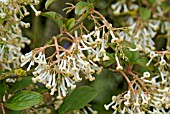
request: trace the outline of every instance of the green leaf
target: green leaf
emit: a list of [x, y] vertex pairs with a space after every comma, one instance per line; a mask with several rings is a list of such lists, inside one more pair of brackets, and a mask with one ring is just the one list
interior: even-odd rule
[[129, 64], [134, 64], [135, 62], [139, 57], [139, 51], [131, 51], [127, 48], [125, 48], [124, 47], [123, 52], [128, 59], [128, 61], [131, 63]]
[[53, 3], [55, 0], [47, 0], [45, 4], [45, 8], [47, 9], [49, 5]]
[[1, 80], [0, 83], [0, 99], [2, 99], [5, 93], [5, 88], [3, 84], [3, 80]]
[[63, 18], [60, 14], [52, 11], [48, 12], [47, 12], [40, 14], [43, 16], [50, 18], [54, 20], [58, 26], [61, 32], [62, 30], [63, 32], [63, 19], [62, 21]]
[[143, 19], [141, 20], [146, 20], [150, 18], [151, 14], [151, 13], [150, 9], [142, 7], [140, 7], [139, 11], [140, 9], [140, 17]]
[[165, 2], [164, 1], [161, 5], [162, 8], [165, 13], [169, 11], [170, 9], [169, 5]]
[[68, 20], [66, 24], [66, 29], [68, 30], [74, 26], [75, 22], [75, 18], [72, 18]]
[[137, 64], [147, 69], [148, 70], [152, 71], [153, 69], [153, 64], [152, 63], [148, 66], [145, 65], [149, 62], [147, 61], [149, 61], [147, 57], [144, 57], [140, 58], [134, 63]]
[[86, 2], [81, 1], [77, 3], [75, 7], [75, 13], [76, 15], [80, 15], [86, 10], [88, 5], [87, 2]]
[[82, 86], [78, 88], [72, 91], [72, 92], [69, 96], [65, 98], [62, 104], [59, 109], [59, 114], [61, 114], [71, 111], [82, 108], [85, 106], [97, 96], [97, 94], [96, 90], [88, 86]]
[[25, 77], [20, 81], [16, 81], [13, 85], [11, 89], [12, 94], [13, 93], [17, 92], [17, 91], [22, 89], [25, 88], [31, 84], [33, 84], [32, 80], [30, 79], [32, 78], [30, 75], [29, 77]]
[[9, 98], [5, 104], [5, 108], [6, 107], [13, 110], [21, 110], [29, 108], [32, 106], [37, 104], [43, 100], [43, 96], [40, 94], [36, 92], [30, 91], [24, 91], [20, 92], [16, 94], [10, 98]]
[[56, 12], [51, 11], [49, 12], [41, 13], [41, 15], [52, 19], [55, 20], [56, 14]]
[[55, 21], [57, 24], [61, 32], [62, 30], [63, 32], [63, 25], [64, 27], [62, 17], [59, 13], [56, 13], [55, 20]]

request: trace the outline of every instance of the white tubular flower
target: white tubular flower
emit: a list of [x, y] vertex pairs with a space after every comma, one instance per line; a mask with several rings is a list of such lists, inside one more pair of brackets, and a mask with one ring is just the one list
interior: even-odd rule
[[30, 27], [30, 23], [26, 23], [22, 21], [20, 21], [20, 25], [23, 27], [28, 28]]
[[146, 71], [146, 72], [143, 73], [143, 77], [145, 78], [149, 78], [150, 77], [150, 73]]
[[29, 71], [32, 65], [33, 66], [34, 65], [34, 61], [32, 60], [29, 65], [27, 69], [27, 71]]
[[132, 104], [135, 105], [133, 106], [140, 107], [140, 105], [138, 101], [139, 101], [139, 96], [140, 95], [136, 94], [136, 102]]
[[0, 13], [0, 16], [3, 20], [6, 16], [6, 14], [4, 13]]
[[103, 60], [104, 61], [111, 59], [105, 54], [107, 53], [102, 54], [104, 55]]
[[80, 80], [81, 82], [82, 78], [81, 79], [78, 72], [76, 72], [75, 71], [74, 76], [75, 81], [79, 82]]
[[150, 59], [146, 65], [147, 66], [149, 66], [152, 61], [154, 57], [158, 56], [158, 54], [157, 54], [153, 51], [151, 51], [149, 57], [150, 55]]
[[105, 103], [104, 108], [107, 110], [109, 110], [109, 107], [113, 105], [115, 102], [116, 101], [113, 101], [107, 105]]
[[51, 90], [50, 95], [54, 95], [55, 90], [56, 92], [56, 86], [58, 85], [54, 85]]
[[68, 77], [65, 77], [65, 82], [66, 80], [67, 87], [71, 87], [71, 90], [75, 89], [76, 87], [77, 86], [72, 84], [76, 83]]
[[159, 108], [163, 105], [162, 104], [160, 101], [156, 101], [152, 100], [151, 102], [155, 104], [153, 105], [157, 108]]
[[34, 4], [37, 5], [41, 2], [38, 0], [34, 0]]
[[129, 90], [124, 96], [125, 99], [128, 100], [131, 98], [131, 95]]
[[107, 51], [103, 48], [105, 48], [105, 39], [102, 39], [102, 42], [100, 51], [101, 53], [105, 53]]
[[120, 14], [120, 10], [122, 9], [122, 5], [119, 5], [115, 11], [113, 11], [113, 14], [118, 15]]
[[[52, 81], [53, 77], [50, 73], [48, 80], [48, 84], [47, 82], [46, 86], [49, 90], [52, 86]], [[55, 84], [54, 83], [54, 85], [55, 85]]]
[[119, 0], [117, 3], [116, 1], [116, 3], [111, 5], [111, 7], [114, 11], [116, 8], [116, 6], [117, 8], [120, 4]]
[[96, 55], [96, 57], [92, 60], [95, 62], [96, 62], [100, 61], [99, 56], [99, 52], [100, 54], [99, 48], [96, 48], [96, 53], [95, 51]]
[[123, 105], [130, 106], [131, 102], [130, 104], [129, 100], [127, 100], [123, 103], [125, 104]]
[[63, 99], [63, 97], [61, 95], [60, 87], [57, 88], [58, 94], [57, 99]]
[[118, 39], [118, 37], [117, 39], [113, 33], [114, 32], [110, 30], [111, 38], [112, 36], [111, 43], [115, 43]]
[[167, 64], [165, 58], [164, 60], [164, 56], [161, 56], [161, 61], [158, 63], [162, 66], [163, 66]]
[[124, 3], [123, 6], [125, 14], [126, 12], [130, 12], [129, 11], [127, 7], [127, 4]]
[[120, 71], [118, 70], [123, 70], [123, 68], [120, 64], [119, 60], [117, 56], [115, 56], [115, 59], [117, 63], [117, 64], [116, 70]]
[[41, 11], [37, 11], [33, 5], [30, 5], [30, 6], [35, 13], [36, 16], [39, 16], [41, 13]]
[[100, 30], [98, 28], [96, 32], [97, 36], [97, 39], [95, 40], [96, 44], [101, 44], [102, 41], [100, 37]]

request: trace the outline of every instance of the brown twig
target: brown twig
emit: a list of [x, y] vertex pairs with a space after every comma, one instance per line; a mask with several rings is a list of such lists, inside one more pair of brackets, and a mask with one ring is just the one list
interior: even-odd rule
[[3, 114], [6, 114], [3, 103], [1, 103], [1, 107]]
[[128, 83], [129, 87], [132, 89], [132, 93], [135, 94], [134, 90], [132, 86], [131, 82], [126, 74], [121, 70], [119, 72], [122, 74]]
[[129, 71], [127, 73], [131, 75], [136, 79], [137, 79], [144, 89], [147, 91], [147, 89], [145, 85], [143, 83], [133, 72]]

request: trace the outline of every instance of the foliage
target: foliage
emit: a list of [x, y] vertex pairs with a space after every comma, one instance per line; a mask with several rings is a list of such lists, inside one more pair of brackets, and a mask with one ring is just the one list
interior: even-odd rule
[[[57, 3], [63, 3], [63, 1], [51, 0], [42, 1], [36, 0], [4, 0], [0, 2], [0, 83], [0, 94], [1, 108], [0, 113], [43, 113], [47, 114], [56, 113], [62, 114], [66, 113], [71, 114], [91, 113], [108, 114], [112, 113], [129, 114], [135, 113], [144, 114], [162, 113], [163, 114], [170, 113], [170, 51], [170, 7], [170, 2], [167, 0], [158, 1], [160, 0], [110, 0], [106, 1], [100, 0], [75, 1], [72, 3], [66, 3], [67, 7], [63, 8], [67, 15], [63, 15], [60, 11], [52, 10], [53, 5], [57, 8], [61, 6]], [[39, 46], [40, 42], [38, 36], [43, 41], [45, 37], [41, 32], [45, 32], [50, 36], [51, 30], [56, 34], [43, 45]], [[25, 51], [30, 44], [34, 46], [30, 51]], [[35, 15], [29, 15], [33, 11]], [[52, 26], [58, 28], [53, 30]], [[30, 22], [33, 27], [30, 28]], [[48, 25], [48, 22], [53, 23]]]

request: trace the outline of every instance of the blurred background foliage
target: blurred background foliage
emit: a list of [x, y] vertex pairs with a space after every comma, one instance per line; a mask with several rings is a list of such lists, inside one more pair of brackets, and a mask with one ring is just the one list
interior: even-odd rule
[[[82, 85], [87, 84], [91, 86], [97, 90], [98, 91], [98, 95], [91, 104], [93, 105], [93, 109], [97, 110], [99, 114], [111, 114], [112, 111], [106, 111], [103, 106], [104, 104], [108, 104], [111, 100], [112, 96], [121, 93], [126, 90], [127, 90], [127, 84], [124, 78], [119, 74], [114, 73], [106, 69], [104, 69], [99, 76], [96, 73], [96, 80], [92, 82], [86, 81], [80, 83], [77, 85]], [[26, 22], [30, 22], [31, 26], [28, 30], [23, 28], [23, 35], [26, 36], [31, 39], [32, 42], [30, 46], [27, 45], [22, 51], [24, 54], [37, 47], [43, 46], [44, 44], [54, 36], [58, 34], [59, 34], [59, 29], [58, 27], [53, 20], [50, 19], [42, 16], [36, 17], [34, 16], [34, 12], [28, 6], [28, 9], [31, 13], [32, 14], [24, 18], [25, 23]], [[115, 2], [114, 0], [95, 0], [95, 9], [97, 10], [105, 16], [107, 20], [115, 26], [120, 28], [120, 22], [123, 27], [124, 24], [123, 19], [115, 17], [113, 16], [113, 12], [111, 8], [111, 4]], [[55, 11], [59, 13], [64, 17], [69, 18], [71, 18], [75, 16], [73, 11], [70, 13], [66, 15], [64, 11], [63, 10], [66, 6], [65, 2], [66, 3], [71, 3], [75, 4], [80, 0], [57, 0], [49, 6], [48, 10], [45, 9], [45, 4], [46, 0], [40, 0], [40, 5], [36, 6], [36, 9], [42, 11], [42, 12], [51, 11]], [[161, 38], [162, 39], [155, 39], [157, 51], [158, 50], [162, 50], [162, 49], [166, 44], [166, 40]], [[90, 30], [95, 27], [91, 21], [85, 21], [85, 25], [87, 25], [87, 28]], [[51, 54], [53, 50], [49, 50], [48, 52], [47, 50], [47, 56]], [[138, 66], [134, 67], [141, 70], [141, 72], [145, 71], [145, 69], [140, 69]], [[64, 44], [66, 43], [68, 42], [64, 42]]]

